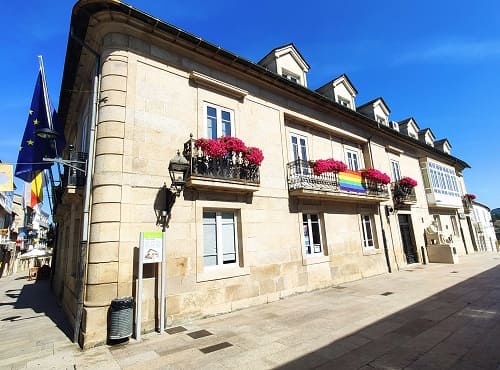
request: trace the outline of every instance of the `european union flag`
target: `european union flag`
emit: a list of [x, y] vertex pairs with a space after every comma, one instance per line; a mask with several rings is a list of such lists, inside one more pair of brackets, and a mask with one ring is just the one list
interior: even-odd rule
[[[43, 157], [54, 158], [59, 157], [65, 146], [64, 134], [56, 113], [52, 107], [48, 98], [45, 98], [42, 76], [42, 71], [40, 71], [37, 80], [30, 108], [25, 130], [21, 144], [15, 172], [15, 176], [27, 182], [31, 182], [36, 175], [43, 170], [51, 167], [53, 163], [43, 161]], [[51, 129], [57, 133], [56, 139], [49, 139], [37, 137], [35, 133], [41, 129]], [[51, 118], [52, 128], [48, 118], [47, 112], [51, 112]], [[45, 105], [48, 101], [48, 107]]]

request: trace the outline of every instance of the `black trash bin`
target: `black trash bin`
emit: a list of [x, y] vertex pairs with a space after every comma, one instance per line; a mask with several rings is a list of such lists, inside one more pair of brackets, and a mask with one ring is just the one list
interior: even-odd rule
[[108, 338], [111, 340], [125, 339], [131, 336], [133, 331], [133, 311], [134, 301], [133, 297], [123, 297], [119, 298], [113, 299], [111, 303], [109, 317], [109, 333]]

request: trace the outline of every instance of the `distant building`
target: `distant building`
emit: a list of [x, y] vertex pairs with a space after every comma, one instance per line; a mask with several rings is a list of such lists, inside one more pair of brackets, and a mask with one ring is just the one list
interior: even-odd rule
[[478, 250], [483, 251], [497, 251], [496, 242], [497, 238], [496, 237], [494, 225], [492, 220], [491, 213], [490, 209], [485, 205], [475, 200], [472, 201], [473, 207], [472, 220], [473, 230], [473, 234], [475, 238]]

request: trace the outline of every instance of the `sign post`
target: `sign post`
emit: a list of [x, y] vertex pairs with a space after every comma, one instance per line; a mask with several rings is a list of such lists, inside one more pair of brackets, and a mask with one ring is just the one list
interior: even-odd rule
[[138, 282], [136, 304], [136, 339], [140, 341], [141, 335], [142, 307], [143, 281], [143, 264], [152, 263], [160, 263], [161, 268], [159, 277], [161, 289], [160, 308], [160, 326], [159, 331], [161, 335], [164, 329], [165, 315], [165, 286], [164, 277], [166, 272], [164, 255], [165, 249], [166, 233], [159, 231], [153, 231], [149, 232], [141, 232], [140, 235], [138, 267]]

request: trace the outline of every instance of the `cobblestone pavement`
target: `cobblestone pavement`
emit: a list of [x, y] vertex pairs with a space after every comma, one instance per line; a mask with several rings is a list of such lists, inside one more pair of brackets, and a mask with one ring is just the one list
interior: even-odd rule
[[460, 257], [460, 264], [411, 265], [399, 271], [294, 296], [275, 302], [245, 309], [227, 314], [196, 320], [168, 329], [165, 334], [148, 333], [138, 342], [133, 339], [120, 346], [102, 346], [83, 351], [71, 341], [71, 330], [50, 291], [48, 281], [28, 281], [23, 274], [0, 278], [0, 369], [240, 369], [464, 369], [471, 370], [491, 369], [500, 370], [500, 253], [482, 253]]

